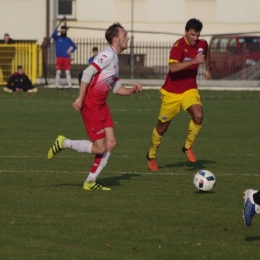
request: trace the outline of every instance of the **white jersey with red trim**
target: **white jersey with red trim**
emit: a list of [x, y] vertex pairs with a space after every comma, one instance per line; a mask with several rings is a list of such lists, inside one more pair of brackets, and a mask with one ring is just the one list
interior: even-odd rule
[[96, 106], [101, 106], [106, 104], [106, 99], [108, 95], [108, 92], [115, 82], [119, 80], [119, 65], [118, 56], [114, 49], [110, 46], [98, 53], [94, 60], [90, 66], [94, 66], [98, 71], [92, 78], [89, 84], [86, 95], [84, 100], [84, 104], [87, 108], [92, 109]]

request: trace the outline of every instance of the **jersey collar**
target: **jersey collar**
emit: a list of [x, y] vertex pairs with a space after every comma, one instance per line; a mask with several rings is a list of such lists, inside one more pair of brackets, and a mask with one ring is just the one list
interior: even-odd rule
[[184, 40], [190, 47], [190, 45], [185, 36], [184, 35]]
[[118, 55], [116, 51], [113, 46], [110, 45], [110, 46], [114, 52]]

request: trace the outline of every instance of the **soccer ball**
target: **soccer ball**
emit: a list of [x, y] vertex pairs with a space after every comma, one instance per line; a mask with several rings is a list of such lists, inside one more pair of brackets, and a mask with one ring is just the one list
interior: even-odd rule
[[200, 190], [201, 191], [210, 191], [214, 186], [216, 182], [216, 179], [213, 173], [208, 170], [200, 170], [200, 171], [196, 173], [194, 177], [193, 182], [196, 188]]

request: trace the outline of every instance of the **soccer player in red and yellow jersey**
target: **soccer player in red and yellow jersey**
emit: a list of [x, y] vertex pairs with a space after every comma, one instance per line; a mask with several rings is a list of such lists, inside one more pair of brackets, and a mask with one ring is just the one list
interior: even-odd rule
[[156, 160], [156, 154], [162, 137], [167, 130], [173, 117], [179, 113], [181, 108], [192, 116], [189, 126], [187, 138], [181, 151], [186, 154], [188, 161], [195, 163], [197, 161], [192, 149], [192, 146], [201, 128], [203, 116], [203, 112], [197, 85], [196, 78], [199, 65], [206, 62], [205, 79], [210, 79], [210, 69], [209, 64], [210, 62], [207, 41], [199, 39], [203, 24], [197, 19], [194, 18], [189, 20], [186, 24], [184, 37], [183, 37], [175, 42], [171, 50], [169, 60], [169, 70], [164, 85], [160, 88], [161, 96], [161, 103], [157, 126], [153, 129], [150, 148], [147, 157], [149, 170], [154, 171], [158, 171], [158, 166]]

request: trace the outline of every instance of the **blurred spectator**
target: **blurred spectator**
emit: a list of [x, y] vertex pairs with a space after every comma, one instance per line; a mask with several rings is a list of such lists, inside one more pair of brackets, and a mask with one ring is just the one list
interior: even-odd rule
[[55, 86], [57, 90], [60, 83], [60, 80], [61, 70], [65, 70], [66, 77], [69, 89], [72, 90], [71, 76], [70, 71], [71, 67], [70, 58], [70, 54], [74, 52], [77, 48], [77, 47], [73, 41], [68, 37], [67, 36], [67, 29], [69, 29], [65, 26], [61, 26], [60, 35], [58, 35], [59, 31], [57, 31], [57, 30], [53, 32], [52, 36], [55, 42], [56, 48], [56, 71]]
[[[90, 59], [89, 57], [88, 63], [89, 65], [93, 62], [95, 57], [96, 57], [98, 53], [98, 49], [97, 47], [93, 47], [92, 50], [92, 55], [93, 55]], [[78, 76], [79, 85], [80, 85], [82, 76], [83, 75], [83, 71], [81, 71]]]
[[7, 86], [7, 87], [2, 88], [7, 92], [25, 92], [34, 93], [38, 91], [38, 89], [33, 87], [31, 81], [26, 74], [25, 74], [22, 66], [18, 66], [17, 71], [9, 78]]
[[[1, 46], [0, 49], [0, 67], [2, 71], [3, 77], [3, 81], [7, 81], [10, 76], [12, 72], [12, 62], [14, 58], [15, 54], [15, 48], [10, 46], [6, 47], [5, 46]], [[14, 44], [14, 42], [12, 38], [11, 39], [8, 33], [6, 33], [3, 40], [0, 40], [0, 44], [4, 44], [5, 45], [10, 44]]]
[[15, 43], [11, 37], [10, 39], [10, 36], [7, 32], [4, 36], [4, 39], [2, 40], [0, 40], [0, 44], [14, 44]]
[[93, 47], [92, 51], [92, 55], [93, 55], [90, 59], [89, 57], [88, 64], [90, 65], [93, 61], [96, 56], [97, 56], [98, 52], [98, 48], [97, 47]]

